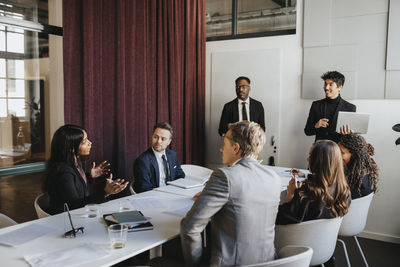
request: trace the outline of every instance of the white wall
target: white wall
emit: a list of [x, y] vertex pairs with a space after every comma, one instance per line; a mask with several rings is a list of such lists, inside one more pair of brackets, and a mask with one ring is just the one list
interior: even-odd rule
[[[210, 114], [210, 79], [211, 53], [219, 51], [242, 51], [260, 49], [270, 49], [277, 48], [281, 49], [281, 77], [280, 122], [280, 145], [277, 165], [284, 166], [305, 168], [308, 150], [315, 137], [305, 137], [303, 130], [312, 100], [301, 99], [301, 79], [303, 60], [302, 38], [303, 26], [303, 1], [297, 1], [297, 34], [294, 35], [223, 41], [207, 42], [206, 51], [206, 131], [208, 136], [215, 135], [218, 129], [211, 129], [211, 118], [219, 118], [221, 114]], [[396, 189], [400, 187], [400, 175], [396, 168], [399, 163], [400, 153], [400, 147], [396, 147], [394, 142], [399, 135], [392, 131], [391, 127], [396, 123], [400, 123], [400, 100], [359, 100], [351, 102], [357, 105], [359, 112], [371, 113], [371, 119], [369, 133], [365, 136], [369, 142], [375, 146], [376, 155], [375, 159], [381, 170], [381, 179], [378, 185], [379, 190], [374, 198], [371, 206], [367, 224], [364, 235], [373, 238], [400, 243], [400, 206], [396, 203], [400, 203], [400, 197]], [[216, 147], [211, 147], [207, 143], [207, 158], [212, 153], [218, 153]], [[321, 91], [323, 85], [321, 80]]]

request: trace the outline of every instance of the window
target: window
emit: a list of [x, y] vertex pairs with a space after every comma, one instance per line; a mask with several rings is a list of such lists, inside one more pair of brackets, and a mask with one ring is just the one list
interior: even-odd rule
[[[45, 135], [46, 119], [45, 99], [50, 89], [49, 78], [51, 73], [50, 62], [50, 39], [54, 42], [62, 42], [62, 28], [55, 26], [48, 25], [48, 4], [47, 0], [30, 1], [26, 0], [15, 0], [0, 2], [0, 176], [14, 174], [23, 172], [11, 172], [4, 174], [4, 169], [8, 170], [16, 169], [20, 170], [27, 166], [32, 166], [36, 163], [41, 162], [41, 169], [36, 166], [30, 169], [37, 171], [42, 171], [46, 157], [46, 142], [49, 137]], [[31, 172], [25, 169], [23, 173]], [[55, 38], [48, 38], [51, 34]]]
[[233, 39], [277, 35], [296, 34], [296, 0], [207, 0], [206, 5], [206, 21], [207, 41]]

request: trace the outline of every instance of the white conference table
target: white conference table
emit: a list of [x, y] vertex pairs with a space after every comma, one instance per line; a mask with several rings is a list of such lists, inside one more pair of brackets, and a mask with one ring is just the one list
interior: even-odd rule
[[[11, 247], [0, 245], [0, 265], [17, 267], [30, 265], [24, 260], [24, 255], [48, 252], [73, 247], [85, 243], [93, 244], [107, 250], [111, 255], [84, 263], [80, 266], [109, 266], [117, 263], [163, 244], [179, 235], [180, 223], [182, 216], [165, 213], [165, 211], [175, 210], [189, 205], [192, 201], [190, 199], [193, 193], [199, 192], [203, 188], [192, 189], [189, 194], [186, 188], [176, 191], [175, 186], [173, 192], [165, 192], [154, 190], [134, 195], [100, 204], [101, 213], [105, 214], [119, 211], [119, 201], [124, 199], [149, 198], [162, 200], [163, 207], [147, 209], [141, 209], [144, 215], [151, 218], [151, 221], [154, 226], [154, 230], [128, 233], [127, 243], [124, 249], [111, 249], [106, 226], [101, 216], [94, 218], [87, 218], [83, 216], [84, 212], [84, 208], [71, 211], [74, 227], [85, 226], [84, 235], [79, 235], [75, 238], [63, 238], [62, 234], [66, 231], [71, 229], [68, 219], [64, 213], [36, 220], [1, 229], [0, 234], [10, 232], [19, 228], [33, 223], [53, 227], [57, 229], [56, 231], [16, 247]], [[280, 176], [282, 185], [282, 191], [285, 189], [290, 179], [289, 175]], [[274, 167], [267, 166], [276, 172], [282, 174], [290, 168]]]

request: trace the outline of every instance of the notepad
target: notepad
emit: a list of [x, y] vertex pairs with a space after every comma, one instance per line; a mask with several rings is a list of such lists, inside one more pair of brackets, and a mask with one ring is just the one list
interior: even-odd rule
[[[135, 222], [127, 222], [123, 222], [124, 219], [128, 220], [127, 218], [131, 218], [129, 220], [132, 221], [132, 217], [123, 215], [121, 220], [121, 216], [119, 216], [118, 217], [118, 213], [108, 214], [104, 214], [103, 217], [104, 220], [108, 226], [113, 224], [117, 224], [119, 223], [128, 225], [128, 232], [134, 232], [139, 231], [150, 230], [154, 229], [154, 225], [145, 217], [143, 215], [140, 211], [136, 211], [134, 212], [139, 212], [140, 214], [144, 219], [139, 220]], [[123, 213], [130, 213], [128, 212], [120, 212]], [[117, 216], [119, 220], [116, 218]]]
[[123, 224], [137, 225], [138, 224], [148, 222], [148, 220], [141, 212], [137, 210], [132, 210], [134, 211], [121, 212], [117, 213], [113, 213], [111, 214], [115, 219], [118, 223]]
[[204, 186], [207, 181], [208, 181], [209, 177], [210, 176], [198, 176], [190, 175], [192, 176], [188, 176], [185, 178], [180, 178], [176, 180], [167, 182], [167, 184], [175, 186], [186, 189], [197, 187]]

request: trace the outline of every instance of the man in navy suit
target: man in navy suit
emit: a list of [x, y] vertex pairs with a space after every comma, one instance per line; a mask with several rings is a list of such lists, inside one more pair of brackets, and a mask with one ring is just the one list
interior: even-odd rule
[[254, 99], [249, 98], [250, 86], [250, 78], [243, 76], [239, 76], [235, 81], [235, 85], [237, 97], [233, 100], [225, 104], [222, 113], [221, 117], [218, 131], [221, 136], [227, 132], [229, 123], [241, 121], [252, 121], [258, 123], [262, 128], [265, 132], [265, 128], [264, 109], [262, 103]]
[[153, 129], [152, 142], [152, 147], [151, 147], [140, 155], [134, 162], [134, 182], [133, 189], [138, 193], [148, 191], [161, 186], [165, 186], [167, 182], [180, 178], [184, 178], [185, 174], [180, 165], [177, 154], [175, 151], [167, 149], [168, 145], [171, 143], [173, 131], [172, 126], [166, 122], [156, 123]]

